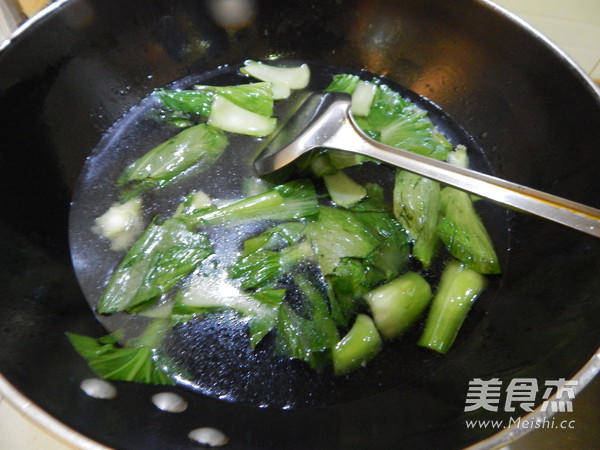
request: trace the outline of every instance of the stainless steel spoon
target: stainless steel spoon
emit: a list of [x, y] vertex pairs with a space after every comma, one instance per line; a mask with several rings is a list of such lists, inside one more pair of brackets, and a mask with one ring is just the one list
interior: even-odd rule
[[600, 210], [501, 179], [439, 161], [380, 143], [366, 136], [357, 125], [350, 112], [351, 98], [348, 94], [338, 93], [313, 93], [304, 98], [300, 105], [290, 117], [265, 145], [264, 149], [254, 164], [257, 175], [262, 176], [284, 167], [305, 153], [317, 148], [326, 148], [346, 151], [368, 156], [477, 195], [513, 209], [542, 217], [600, 238]]

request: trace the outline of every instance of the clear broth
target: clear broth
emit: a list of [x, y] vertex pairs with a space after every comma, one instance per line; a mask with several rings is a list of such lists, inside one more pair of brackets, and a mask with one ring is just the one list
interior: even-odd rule
[[[319, 374], [300, 361], [275, 356], [272, 350], [274, 337], [270, 335], [254, 350], [249, 347], [246, 326], [234, 313], [219, 313], [196, 318], [173, 328], [161, 351], [182, 368], [178, 383], [207, 396], [264, 407], [285, 408], [328, 405], [377, 394], [410, 381], [435, 368], [444, 357], [415, 345], [422, 325], [416, 326], [400, 339], [386, 344], [381, 352], [367, 367], [343, 377], [335, 377], [330, 370]], [[70, 220], [70, 246], [75, 270], [86, 299], [94, 311], [108, 278], [123, 256], [122, 252], [111, 251], [107, 242], [91, 232], [94, 221], [118, 200], [117, 178], [126, 165], [181, 130], [157, 120], [158, 100], [150, 94], [131, 109], [110, 128], [86, 161], [72, 201]], [[220, 159], [208, 170], [197, 169], [176, 182], [144, 195], [144, 217], [147, 223], [154, 215], [170, 216], [185, 194], [200, 189], [215, 199], [238, 199], [244, 196], [243, 180], [255, 176], [251, 165], [260, 150], [261, 139], [229, 134], [230, 144]], [[382, 77], [381, 81], [429, 112], [431, 119], [452, 143], [466, 145], [469, 150], [471, 165], [476, 170], [491, 172], [483, 153], [474, 140], [436, 105]], [[247, 78], [240, 74], [237, 66], [226, 66], [172, 83], [168, 89], [189, 88], [195, 84], [216, 85], [233, 85], [247, 82]], [[507, 248], [507, 224], [505, 210], [485, 202], [478, 202], [478, 206], [502, 260], [502, 250]], [[355, 73], [365, 79], [375, 78], [373, 74], [351, 68], [309, 63], [311, 70], [310, 90], [323, 90], [337, 73]], [[241, 228], [235, 233], [210, 232], [219, 258], [233, 258], [242, 242], [254, 229]], [[97, 317], [109, 332], [124, 331], [134, 336], [149, 319], [125, 314]], [[492, 283], [473, 308], [455, 344], [467, 339], [493, 297], [497, 280], [492, 277]], [[377, 181], [390, 191], [395, 171], [367, 164], [353, 170], [353, 174], [365, 181]], [[448, 256], [442, 249], [434, 267], [423, 274], [434, 285]], [[276, 105], [276, 115], [283, 113], [284, 101]]]

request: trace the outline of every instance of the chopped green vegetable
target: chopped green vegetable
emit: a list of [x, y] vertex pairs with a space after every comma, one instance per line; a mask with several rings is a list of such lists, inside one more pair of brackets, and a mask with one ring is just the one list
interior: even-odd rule
[[257, 236], [246, 239], [243, 244], [243, 250], [241, 256], [247, 256], [261, 250], [280, 250], [287, 246], [297, 243], [305, 237], [305, 232], [306, 224], [302, 222], [285, 222], [268, 229]]
[[237, 105], [226, 98], [218, 95], [213, 102], [211, 111], [208, 120], [208, 124], [217, 128], [230, 132], [258, 137], [263, 137], [269, 135], [275, 130], [276, 124], [276, 118], [255, 113]]
[[223, 97], [240, 107], [260, 115], [269, 116], [273, 115], [273, 96], [271, 83], [261, 82], [231, 86], [216, 86], [196, 85], [193, 90], [178, 90], [156, 89], [154, 93], [164, 106], [168, 109], [185, 113], [192, 113], [207, 117], [211, 114], [213, 102], [217, 96]]
[[72, 333], [66, 333], [69, 340], [75, 349], [88, 363], [91, 369], [99, 376], [105, 379], [126, 381], [150, 384], [171, 385], [175, 384], [174, 380], [155, 362], [155, 352], [164, 333], [170, 326], [167, 321], [157, 320], [149, 325], [140, 338], [129, 343], [125, 346], [119, 346], [115, 337], [110, 335], [99, 338], [93, 338]]
[[295, 279], [295, 283], [304, 295], [305, 301], [304, 309], [308, 314], [308, 318], [302, 317], [287, 304], [281, 308], [280, 325], [278, 330], [277, 343], [278, 352], [297, 358], [305, 360], [314, 368], [319, 369], [325, 365], [330, 357], [330, 353], [339, 338], [336, 326], [330, 317], [326, 299], [319, 290], [309, 279], [299, 274]]
[[490, 237], [484, 225], [476, 212], [469, 194], [454, 188], [447, 187], [442, 190], [440, 195], [442, 212], [440, 221], [437, 226], [437, 233], [452, 255], [473, 270], [483, 274], [497, 274], [502, 271]]
[[249, 324], [250, 340], [250, 344], [252, 348], [255, 348], [266, 335], [277, 326], [277, 317], [276, 312], [280, 307], [284, 300], [286, 293], [285, 289], [275, 289], [271, 290], [260, 291], [252, 293], [252, 297], [260, 301], [264, 304], [272, 308], [275, 314], [271, 315], [255, 316], [251, 317]]
[[[270, 334], [276, 355], [300, 360], [319, 371], [330, 365], [336, 375], [346, 374], [363, 366], [381, 350], [382, 340], [401, 336], [422, 317], [432, 301], [431, 287], [423, 276], [410, 270], [413, 255], [426, 270], [431, 267], [441, 241], [455, 258], [445, 268], [419, 344], [444, 354], [450, 348], [470, 308], [486, 284], [482, 273], [499, 273], [500, 268], [489, 236], [466, 193], [403, 170], [395, 168], [394, 192], [383, 191], [385, 184], [366, 183], [362, 173], [350, 168], [364, 163], [386, 165], [361, 155], [323, 148], [302, 157], [280, 180], [294, 174], [319, 180], [298, 179], [277, 185], [251, 176], [242, 181], [242, 200], [212, 199], [202, 191], [189, 192], [169, 219], [155, 217], [131, 247], [112, 275], [96, 308], [99, 314], [124, 312], [156, 318], [140, 337], [120, 346], [114, 336], [95, 339], [73, 334], [68, 335], [76, 350], [88, 360], [93, 370], [104, 378], [170, 384], [175, 370], [169, 373], [156, 363], [163, 334], [172, 325], [222, 311], [247, 328], [249, 346], [254, 349]], [[293, 89], [304, 89], [311, 79], [309, 66], [281, 67], [249, 60], [239, 71], [261, 81], [234, 86], [195, 86], [193, 90], [156, 89], [154, 95], [162, 103], [161, 119], [188, 128], [128, 165], [118, 180], [122, 201], [141, 202], [137, 195], [169, 183], [195, 166], [206, 168], [216, 161], [229, 143], [225, 131], [261, 138], [275, 131], [274, 99], [287, 98]], [[354, 74], [335, 75], [326, 90], [351, 94], [353, 118], [369, 137], [390, 145], [466, 167], [468, 163], [465, 146], [452, 147], [423, 109], [379, 80], [365, 81]], [[97, 231], [109, 238], [123, 228], [127, 218], [119, 205], [98, 218]], [[242, 242], [233, 240], [251, 231], [257, 231]], [[229, 233], [238, 253], [230, 254]], [[208, 238], [214, 233], [216, 252]]]
[[449, 150], [450, 152], [451, 146], [445, 138], [437, 131], [428, 116], [426, 111], [422, 110], [415, 105], [412, 105], [404, 109], [399, 117], [384, 128], [380, 130], [382, 143], [426, 156], [442, 160], [446, 160]]
[[226, 136], [220, 131], [206, 124], [198, 124], [183, 131], [152, 149], [136, 161], [128, 165], [117, 181], [122, 190], [122, 198], [128, 199], [148, 190], [163, 186], [182, 173], [193, 166], [202, 165], [206, 168], [213, 164], [221, 155], [228, 143]]
[[341, 258], [348, 257], [366, 258], [370, 254], [381, 244], [381, 240], [376, 230], [361, 220], [357, 214], [350, 211], [331, 207], [320, 206], [318, 219], [308, 225], [308, 234], [314, 249], [321, 270], [324, 275], [332, 274]]
[[[355, 75], [342, 74], [335, 77], [331, 84], [327, 87], [325, 91], [345, 92], [353, 95], [352, 111], [361, 129], [371, 137], [386, 144], [423, 155], [442, 160], [446, 160], [448, 153], [451, 149], [451, 145], [437, 129], [428, 116], [427, 112], [399, 94], [386, 85], [379, 85], [362, 81]], [[366, 104], [370, 105], [367, 110]]]
[[278, 354], [306, 361], [312, 369], [320, 370], [331, 361], [331, 353], [339, 338], [336, 326], [328, 312], [326, 299], [307, 277], [297, 276], [295, 280], [296, 284], [303, 293], [307, 303], [304, 308], [308, 311], [309, 317], [303, 317], [287, 303], [282, 304], [279, 311], [279, 318], [276, 339], [276, 350]]
[[270, 330], [276, 327], [279, 307], [283, 301], [286, 292], [285, 289], [274, 289], [259, 291], [251, 293], [244, 293], [225, 278], [214, 273], [206, 275], [200, 275], [193, 278], [189, 286], [179, 296], [174, 306], [172, 318], [177, 321], [186, 321], [197, 315], [223, 310], [233, 310], [247, 318], [250, 335], [250, 345], [254, 348]]
[[155, 96], [159, 99], [163, 106], [171, 110], [186, 113], [193, 113], [208, 117], [215, 96], [214, 92], [207, 90], [200, 91], [194, 90], [170, 90], [162, 88], [154, 90]]
[[392, 210], [391, 206], [388, 203], [385, 198], [384, 190], [382, 186], [376, 183], [366, 183], [365, 188], [367, 192], [367, 196], [349, 209], [356, 212], [375, 212], [391, 214]]
[[262, 116], [269, 116], [273, 115], [274, 105], [274, 101], [271, 83], [262, 82], [257, 83], [243, 84], [232, 86], [210, 86], [198, 85], [194, 86], [194, 90], [199, 93], [206, 92], [213, 92], [219, 97], [225, 98], [230, 102], [244, 109]]
[[333, 357], [334, 371], [336, 375], [342, 375], [355, 370], [364, 365], [380, 351], [382, 344], [381, 338], [371, 318], [364, 314], [358, 314], [354, 323], [350, 330], [335, 347], [333, 351]]
[[370, 308], [375, 323], [382, 336], [389, 339], [399, 336], [407, 330], [423, 313], [429, 304], [432, 296], [429, 284], [422, 276], [414, 272], [408, 272], [368, 293], [364, 297]]
[[243, 179], [243, 197], [250, 197], [255, 195], [264, 193], [274, 186], [264, 179], [256, 177], [248, 177]]
[[370, 130], [375, 130], [379, 132], [398, 120], [403, 114], [405, 110], [414, 104], [386, 85], [379, 85], [368, 116], [363, 129]]
[[338, 74], [333, 76], [331, 83], [323, 90], [326, 92], [339, 92], [351, 94], [353, 93], [361, 79], [358, 76], [349, 74]]
[[354, 116], [368, 116], [372, 102], [373, 102], [377, 88], [376, 84], [360, 81], [352, 93], [351, 111]]
[[429, 268], [438, 249], [440, 241], [436, 229], [440, 212], [440, 187], [438, 182], [402, 169], [397, 169], [393, 193], [393, 205], [394, 215], [404, 227], [414, 241], [413, 255], [420, 261], [424, 268]]
[[197, 225], [208, 224], [212, 225], [216, 224], [224, 226], [234, 226], [249, 222], [270, 221], [285, 221], [305, 219], [314, 217], [319, 214], [316, 191], [312, 182], [308, 180], [298, 180], [275, 186], [268, 191], [219, 208], [199, 211], [186, 217], [190, 223]]
[[272, 287], [281, 277], [285, 275], [294, 267], [311, 260], [313, 257], [313, 252], [311, 247], [306, 240], [286, 247], [281, 250], [262, 250], [240, 257], [231, 268], [230, 273], [231, 278], [236, 279], [240, 279], [241, 285], [244, 289], [263, 289]]
[[406, 234], [399, 224], [386, 213], [376, 212], [355, 212], [339, 209], [322, 207], [319, 219], [308, 225], [309, 231], [321, 270], [331, 287], [331, 307], [333, 319], [340, 325], [346, 326], [357, 309], [359, 299], [378, 284], [396, 277], [409, 261], [409, 242]]
[[193, 271], [198, 264], [211, 254], [213, 250], [208, 238], [204, 233], [194, 231], [183, 218], [175, 217], [162, 221], [155, 218], [128, 252], [112, 275], [104, 292], [98, 303], [97, 309], [100, 314], [107, 314], [122, 311], [134, 311], [152, 304], [182, 279]]
[[294, 67], [283, 67], [271, 65], [255, 61], [247, 61], [240, 71], [260, 80], [270, 82], [276, 85], [284, 85], [291, 89], [302, 89], [308, 86], [310, 78], [310, 70], [308, 65], [304, 64]]
[[330, 286], [329, 298], [332, 318], [339, 326], [346, 327], [348, 326], [360, 306], [360, 299], [376, 285], [386, 280], [385, 273], [365, 260], [360, 258], [351, 258], [347, 257], [341, 259], [334, 272], [326, 277], [327, 281]]
[[425, 328], [418, 342], [420, 346], [427, 347], [440, 353], [447, 353], [454, 341], [472, 305], [486, 285], [486, 280], [482, 275], [468, 268], [456, 261], [450, 261], [443, 272], [438, 290], [434, 297], [427, 319]]
[[350, 167], [359, 165], [367, 161], [374, 161], [374, 160], [366, 156], [350, 152], [338, 150], [333, 150], [329, 149], [326, 153], [330, 163], [335, 169], [340, 170]]
[[332, 200], [336, 205], [344, 207], [350, 207], [357, 203], [367, 196], [367, 191], [365, 187], [356, 182], [345, 173], [341, 171], [339, 171], [332, 174], [324, 175], [323, 179]]
[[402, 226], [386, 212], [361, 211], [356, 213], [357, 217], [375, 231], [379, 237], [380, 243], [378, 247], [366, 257], [366, 261], [382, 271], [388, 281], [399, 274], [401, 270], [405, 267], [409, 260], [410, 245], [408, 236]]
[[339, 170], [333, 166], [326, 152], [325, 152], [315, 156], [310, 163], [310, 168], [315, 177], [322, 177], [326, 175], [330, 175], [335, 173]]

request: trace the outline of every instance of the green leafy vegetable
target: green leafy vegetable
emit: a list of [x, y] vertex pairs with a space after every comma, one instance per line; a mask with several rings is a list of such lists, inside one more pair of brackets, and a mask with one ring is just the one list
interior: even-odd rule
[[468, 268], [456, 261], [450, 261], [443, 272], [438, 290], [435, 295], [426, 322], [425, 328], [418, 342], [422, 346], [427, 347], [440, 353], [447, 353], [454, 341], [472, 305], [486, 285], [486, 280], [482, 275]]
[[406, 272], [388, 283], [371, 291], [364, 296], [369, 306], [378, 330], [384, 337], [390, 339], [398, 336], [405, 332], [423, 313], [429, 304], [432, 296], [429, 284], [422, 276], [414, 272]]
[[[255, 348], [272, 332], [276, 354], [300, 360], [319, 371], [331, 365], [335, 374], [344, 375], [363, 366], [381, 350], [382, 338], [391, 339], [404, 334], [431, 307], [419, 344], [445, 354], [450, 348], [471, 306], [486, 285], [482, 273], [499, 273], [500, 269], [493, 245], [467, 194], [404, 170], [396, 169], [393, 192], [386, 192], [380, 184], [365, 183], [361, 173], [345, 169], [365, 163], [385, 165], [364, 156], [338, 150], [320, 149], [295, 163], [296, 175], [319, 179], [297, 179], [281, 184], [250, 177], [242, 183], [243, 198], [236, 201], [212, 200], [203, 191], [190, 192], [168, 219], [156, 217], [128, 251], [112, 275], [96, 308], [101, 315], [122, 312], [142, 314], [163, 318], [154, 321], [140, 337], [120, 346], [114, 336], [95, 339], [69, 333], [71, 342], [96, 373], [104, 378], [170, 384], [172, 376], [156, 363], [161, 339], [168, 326], [223, 311], [248, 327], [248, 346]], [[281, 67], [249, 60], [239, 71], [262, 81], [234, 86], [197, 86], [192, 90], [156, 89], [155, 96], [162, 103], [164, 119], [181, 127], [196, 123], [126, 167], [118, 181], [123, 200], [164, 185], [195, 166], [208, 167], [216, 161], [229, 143], [224, 131], [263, 138], [275, 130], [274, 101], [309, 85], [309, 66]], [[453, 148], [429, 117], [427, 112], [379, 80], [366, 81], [355, 75], [343, 74], [335, 76], [326, 90], [352, 94], [352, 114], [363, 131], [370, 137], [390, 145], [465, 167], [469, 164], [464, 145]], [[220, 247], [214, 252], [207, 233], [247, 224], [260, 231], [244, 240], [236, 256], [221, 258]], [[431, 267], [441, 240], [456, 259], [446, 266], [433, 301], [430, 284], [410, 266], [413, 255], [425, 269]], [[104, 221], [113, 226], [108, 214]], [[246, 233], [245, 227], [232, 232]]]
[[243, 84], [232, 86], [216, 86], [196, 85], [193, 90], [179, 90], [157, 89], [154, 93], [164, 106], [169, 109], [185, 113], [192, 113], [207, 117], [210, 115], [213, 103], [217, 95], [225, 98], [236, 105], [249, 111], [265, 116], [271, 116], [273, 112], [273, 97], [271, 84], [264, 82], [257, 83]]
[[131, 342], [126, 346], [120, 346], [113, 335], [109, 335], [99, 338], [94, 338], [72, 333], [67, 333], [67, 337], [75, 349], [88, 363], [91, 369], [99, 376], [105, 379], [126, 381], [150, 384], [173, 385], [175, 381], [156, 363], [156, 349], [164, 333], [170, 326], [167, 321], [155, 321], [150, 324], [140, 338]]
[[[371, 137], [386, 144], [409, 151], [441, 160], [446, 160], [448, 153], [451, 149], [451, 145], [432, 122], [426, 111], [422, 109], [386, 85], [377, 85], [373, 83], [366, 83], [353, 75], [343, 74], [335, 77], [330, 85], [325, 90], [353, 94], [353, 108], [356, 102], [357, 113], [355, 118], [363, 131]], [[357, 89], [365, 93], [356, 93]], [[364, 107], [368, 102], [369, 108]]]
[[332, 201], [337, 205], [344, 207], [350, 207], [357, 203], [367, 196], [367, 191], [365, 187], [356, 182], [345, 173], [341, 171], [339, 171], [332, 174], [322, 176]]
[[313, 256], [313, 250], [306, 240], [286, 247], [281, 250], [265, 250], [257, 251], [241, 257], [237, 261], [231, 268], [230, 273], [231, 278], [236, 279], [240, 279], [241, 285], [244, 289], [262, 289], [272, 287], [278, 280], [289, 272], [293, 267], [312, 260]]
[[200, 165], [208, 167], [214, 163], [221, 155], [228, 143], [226, 136], [220, 131], [206, 124], [198, 124], [179, 133], [172, 138], [158, 145], [136, 161], [128, 165], [117, 181], [123, 192], [122, 197], [128, 199], [148, 190], [163, 186], [182, 173], [193, 166]]
[[451, 146], [441, 133], [439, 133], [427, 115], [426, 111], [422, 110], [415, 105], [405, 108], [399, 118], [395, 120], [381, 130], [381, 142], [385, 144], [426, 156], [442, 160], [446, 160], [449, 150], [450, 152]]
[[304, 292], [307, 303], [305, 307], [310, 317], [303, 317], [291, 307], [289, 303], [284, 303], [280, 306], [276, 342], [276, 350], [279, 354], [306, 361], [313, 369], [320, 370], [331, 361], [331, 351], [339, 339], [337, 329], [335, 324], [329, 315], [326, 299], [312, 283], [306, 277], [297, 276], [295, 281], [300, 290]]
[[270, 82], [276, 85], [282, 85], [286, 86], [290, 89], [303, 89], [308, 85], [310, 78], [310, 67], [306, 64], [302, 64], [298, 66], [288, 67], [277, 66], [251, 60], [246, 62], [244, 66], [239, 70], [243, 73], [264, 81]]
[[375, 212], [392, 214], [392, 209], [386, 200], [384, 190], [382, 186], [376, 183], [366, 183], [365, 188], [367, 192], [367, 196], [360, 201], [349, 208], [353, 211], [358, 212]]
[[410, 247], [407, 235], [399, 224], [386, 213], [376, 212], [355, 212], [343, 209], [322, 206], [317, 220], [308, 224], [308, 235], [313, 247], [319, 267], [331, 287], [331, 307], [333, 319], [340, 325], [346, 326], [358, 307], [357, 301], [377, 284], [397, 276], [409, 260], [409, 251]]
[[183, 218], [175, 217], [162, 221], [156, 218], [147, 228], [128, 252], [112, 275], [104, 292], [98, 303], [97, 309], [100, 314], [107, 314], [122, 311], [134, 311], [153, 303], [169, 290], [183, 278], [193, 271], [196, 266], [214, 251], [207, 236], [203, 233], [194, 231]]
[[380, 351], [382, 344], [381, 338], [371, 318], [364, 314], [358, 314], [354, 323], [351, 329], [335, 347], [333, 353], [333, 359], [334, 371], [336, 375], [342, 375], [357, 369], [365, 364], [370, 360]]
[[330, 207], [320, 206], [318, 219], [308, 225], [308, 234], [315, 252], [321, 271], [326, 275], [333, 273], [341, 258], [348, 257], [365, 258], [379, 246], [381, 242], [377, 231], [367, 224], [351, 211]]
[[154, 90], [154, 95], [159, 99], [163, 106], [171, 110], [186, 113], [193, 113], [208, 117], [215, 95], [213, 91], [209, 90], [170, 90], [162, 88]]
[[500, 264], [490, 237], [483, 223], [475, 210], [470, 197], [468, 193], [447, 186], [440, 193], [442, 213], [437, 228], [437, 233], [452, 255], [470, 268], [482, 274], [497, 274], [501, 272]]
[[402, 169], [397, 169], [393, 193], [393, 205], [394, 215], [404, 227], [414, 241], [413, 254], [422, 264], [424, 268], [429, 268], [438, 249], [440, 240], [436, 228], [440, 212], [440, 187], [438, 182]]
[[384, 272], [360, 258], [351, 258], [347, 257], [341, 259], [334, 272], [328, 275], [326, 279], [330, 286], [329, 298], [332, 318], [339, 325], [343, 327], [347, 327], [360, 306], [360, 299], [375, 286], [380, 283], [385, 281], [386, 277]]
[[268, 229], [257, 236], [246, 239], [243, 244], [243, 250], [241, 256], [244, 257], [261, 250], [280, 250], [289, 245], [295, 244], [305, 237], [306, 224], [302, 222], [286, 222], [275, 226]]
[[350, 152], [343, 151], [339, 150], [330, 150], [332, 149], [326, 151], [326, 155], [332, 167], [337, 170], [341, 170], [349, 167], [356, 166], [368, 161], [374, 161], [374, 160], [366, 156]]
[[351, 111], [354, 116], [367, 116], [369, 113], [371, 105], [374, 99], [377, 88], [376, 84], [360, 81], [352, 93]]
[[211, 111], [208, 120], [208, 124], [225, 131], [241, 134], [259, 137], [264, 137], [274, 132], [276, 125], [276, 118], [260, 114], [246, 109], [234, 103], [225, 97], [221, 96], [217, 96], [212, 105]]
[[338, 74], [333, 76], [332, 80], [328, 86], [323, 90], [326, 92], [340, 92], [345, 93], [352, 94], [360, 81], [360, 77], [356, 75], [348, 74]]
[[278, 311], [286, 293], [285, 289], [271, 289], [248, 293], [243, 292], [225, 278], [213, 273], [208, 275], [201, 275], [194, 277], [189, 286], [180, 295], [173, 309], [173, 319], [177, 321], [187, 321], [197, 315], [206, 314], [216, 311], [227, 310], [232, 310], [247, 318], [250, 332], [250, 345], [254, 348], [270, 330], [276, 327]]
[[313, 183], [308, 180], [295, 180], [284, 184], [275, 186], [266, 192], [247, 198], [223, 207], [206, 210], [201, 210], [186, 217], [189, 222], [197, 225], [208, 224], [212, 225], [217, 224], [224, 226], [235, 226], [243, 223], [265, 221], [284, 221], [305, 219], [313, 217], [319, 214], [317, 195]]

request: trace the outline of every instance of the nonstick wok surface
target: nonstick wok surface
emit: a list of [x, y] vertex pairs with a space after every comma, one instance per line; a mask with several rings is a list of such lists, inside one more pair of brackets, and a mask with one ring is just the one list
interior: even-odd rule
[[[80, 391], [79, 382], [92, 374], [65, 339], [65, 331], [98, 336], [105, 333], [87, 305], [72, 268], [67, 232], [70, 201], [83, 163], [111, 125], [154, 88], [222, 65], [275, 57], [360, 68], [382, 75], [438, 104], [480, 144], [495, 175], [598, 207], [597, 181], [600, 174], [600, 102], [595, 90], [576, 68], [539, 38], [484, 2], [324, 1], [256, 2], [256, 18], [240, 30], [226, 29], [215, 23], [204, 1], [98, 1], [70, 0], [22, 31], [0, 54], [0, 116], [5, 134], [1, 151], [0, 292], [0, 372], [21, 392], [64, 423], [97, 441], [116, 448], [186, 448], [192, 446], [185, 435], [193, 428], [212, 425], [230, 436], [229, 448], [330, 448], [463, 447], [487, 437], [494, 429], [466, 429], [464, 408], [468, 382], [474, 378], [533, 378], [547, 380], [571, 377], [599, 347], [600, 245], [593, 238], [529, 216], [508, 212], [496, 233], [502, 245], [504, 273], [493, 291], [473, 311], [473, 329], [449, 354], [408, 382], [393, 386], [394, 374], [382, 370], [375, 384], [392, 386], [379, 393], [365, 387], [365, 395], [326, 406], [291, 409], [262, 408], [205, 397], [182, 388], [172, 388], [191, 403], [185, 414], [160, 413], [150, 402], [150, 395], [165, 388], [116, 383], [120, 394], [114, 401], [94, 401]], [[507, 418], [509, 413], [480, 411], [477, 418]]]

